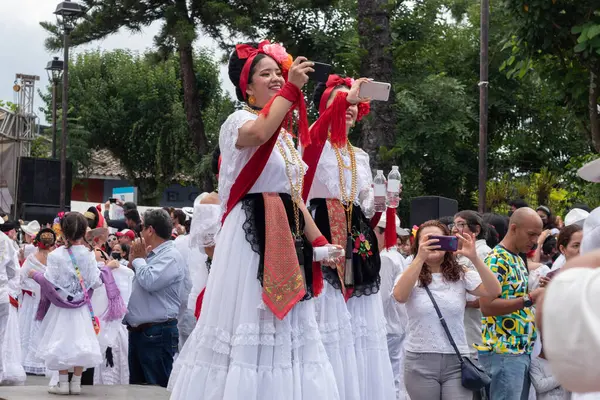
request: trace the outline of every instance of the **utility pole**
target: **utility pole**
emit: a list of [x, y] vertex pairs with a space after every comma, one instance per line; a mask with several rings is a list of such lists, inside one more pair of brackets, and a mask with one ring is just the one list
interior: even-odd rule
[[481, 15], [480, 19], [481, 23], [480, 40], [480, 80], [479, 84], [480, 94], [479, 127], [479, 174], [478, 178], [479, 192], [478, 211], [483, 214], [486, 210], [486, 193], [487, 171], [488, 112], [488, 89], [489, 85], [488, 78], [488, 58], [489, 26], [489, 0], [481, 0]]

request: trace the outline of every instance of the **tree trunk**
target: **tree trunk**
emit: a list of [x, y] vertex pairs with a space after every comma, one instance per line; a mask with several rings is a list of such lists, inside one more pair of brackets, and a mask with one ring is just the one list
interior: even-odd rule
[[[184, 97], [184, 105], [188, 126], [193, 143], [201, 156], [208, 154], [209, 150], [209, 144], [204, 130], [204, 126], [201, 113], [201, 106], [198, 92], [196, 75], [195, 75], [192, 43], [180, 45], [178, 50], [180, 58], [180, 65]], [[205, 191], [211, 192], [214, 188], [211, 176], [206, 175], [203, 180], [201, 189]]]
[[600, 95], [600, 88], [598, 85], [600, 84], [597, 80], [597, 76], [594, 71], [590, 71], [590, 78], [589, 95], [588, 104], [590, 123], [590, 127], [592, 143], [594, 148], [596, 152], [600, 153], [600, 120], [598, 114], [598, 99]]
[[[392, 82], [393, 74], [393, 60], [391, 52], [391, 42], [389, 2], [385, 0], [358, 0], [358, 28], [361, 54], [363, 54], [360, 69], [361, 75], [382, 82]], [[378, 156], [379, 148], [383, 146], [390, 148], [395, 145], [395, 131], [394, 94], [392, 89], [389, 102], [371, 102], [371, 113], [362, 124], [362, 147], [369, 154], [372, 168], [382, 165]]]

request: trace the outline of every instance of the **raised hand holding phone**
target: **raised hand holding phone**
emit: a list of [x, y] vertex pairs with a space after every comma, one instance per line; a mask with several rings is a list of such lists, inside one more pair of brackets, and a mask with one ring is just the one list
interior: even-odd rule
[[317, 62], [313, 62], [313, 72], [310, 72], [307, 74], [310, 80], [318, 82], [326, 82], [331, 72], [332, 66], [329, 64]]
[[357, 104], [362, 102], [366, 102], [370, 101], [370, 98], [363, 98], [360, 96], [360, 92], [362, 85], [369, 82], [369, 78], [361, 78], [356, 80], [355, 80], [349, 92], [347, 97], [347, 101], [352, 104]]
[[464, 234], [457, 233], [456, 236], [460, 243], [460, 248], [456, 252], [457, 255], [461, 255], [466, 257], [470, 260], [476, 259], [478, 257], [476, 249], [476, 242], [474, 236], [468, 233], [462, 233]]
[[439, 243], [439, 239], [432, 235], [425, 235], [421, 240], [416, 258], [419, 258], [422, 263], [426, 261], [429, 255], [436, 251], [441, 249]]
[[359, 98], [368, 98], [372, 101], [388, 101], [390, 93], [391, 87], [391, 83], [378, 82], [370, 80], [361, 85], [360, 89]]

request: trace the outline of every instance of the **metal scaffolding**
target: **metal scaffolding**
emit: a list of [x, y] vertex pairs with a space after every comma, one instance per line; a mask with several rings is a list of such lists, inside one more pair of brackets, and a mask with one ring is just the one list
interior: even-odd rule
[[37, 116], [34, 111], [35, 82], [39, 80], [39, 76], [22, 74], [16, 74], [15, 84], [13, 88], [17, 95], [17, 102], [12, 109], [0, 107], [0, 210], [9, 213], [12, 205], [16, 203], [18, 188], [18, 159], [22, 156], [30, 156], [31, 144], [36, 134], [36, 122]]

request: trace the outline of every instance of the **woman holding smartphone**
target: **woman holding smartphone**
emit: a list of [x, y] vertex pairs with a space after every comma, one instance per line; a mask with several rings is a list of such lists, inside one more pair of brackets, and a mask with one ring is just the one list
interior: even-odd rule
[[376, 235], [370, 225], [370, 218], [373, 214], [372, 174], [367, 153], [351, 145], [347, 137], [354, 124], [369, 112], [369, 104], [359, 97], [360, 87], [367, 79], [354, 80], [331, 75], [326, 84], [320, 82], [315, 91], [313, 102], [318, 109], [320, 117], [311, 128], [311, 144], [304, 148], [303, 158], [308, 165], [304, 194], [309, 200], [316, 224], [330, 242], [346, 247], [346, 262], [339, 264], [336, 269], [323, 268], [324, 292], [317, 300], [317, 318], [327, 353], [335, 371], [341, 398], [347, 399], [375, 400], [396, 398], [393, 373], [387, 345], [386, 322], [379, 288], [380, 280], [379, 274], [381, 263]]
[[265, 41], [258, 44], [238, 44], [229, 59], [229, 74], [239, 99], [246, 107], [231, 114], [221, 127], [219, 138], [222, 160], [219, 178], [219, 195], [223, 209], [222, 223], [198, 321], [174, 365], [169, 384], [172, 399], [297, 399], [339, 399], [335, 378], [318, 330], [312, 296], [317, 293], [320, 275], [314, 275], [310, 263], [314, 247], [327, 246], [327, 242], [316, 227], [301, 198], [302, 185], [305, 169], [289, 132], [281, 128], [297, 107], [300, 111], [299, 136], [305, 137], [308, 133], [304, 99], [300, 89], [306, 84], [313, 65], [301, 56], [294, 61], [282, 46]]
[[[393, 292], [395, 299], [401, 303], [405, 303], [409, 320], [405, 342], [405, 380], [406, 388], [411, 400], [471, 400], [474, 394], [461, 385], [461, 364], [442, 326], [432, 302], [425, 288], [429, 289], [439, 308], [448, 326], [451, 335], [462, 355], [468, 357], [470, 352], [465, 333], [464, 316], [467, 292], [478, 297], [484, 296], [495, 297], [501, 294], [501, 286], [491, 270], [487, 268], [477, 253], [475, 236], [467, 233], [463, 234], [457, 233], [460, 248], [456, 253], [441, 250], [440, 241], [432, 236], [447, 236], [451, 234], [446, 226], [437, 221], [427, 221], [419, 227], [414, 244], [415, 258], [406, 270], [397, 279]], [[460, 265], [456, 259], [456, 255], [467, 257], [474, 266], [474, 271]]]

